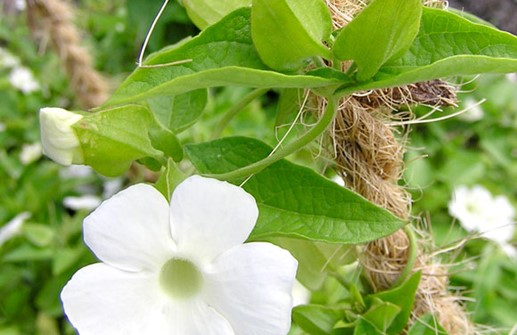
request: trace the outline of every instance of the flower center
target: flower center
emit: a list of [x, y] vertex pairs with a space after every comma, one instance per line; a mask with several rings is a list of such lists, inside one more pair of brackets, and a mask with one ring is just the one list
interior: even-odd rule
[[162, 267], [160, 274], [160, 283], [163, 290], [173, 298], [182, 299], [190, 298], [199, 292], [202, 286], [203, 279], [202, 275], [196, 266], [191, 262], [187, 260], [178, 258], [172, 258]]

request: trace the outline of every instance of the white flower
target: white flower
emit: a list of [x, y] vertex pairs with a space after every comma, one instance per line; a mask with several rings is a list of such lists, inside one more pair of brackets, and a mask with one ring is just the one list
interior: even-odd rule
[[254, 198], [241, 189], [228, 183], [196, 176], [187, 179], [176, 188], [169, 205], [163, 196], [151, 186], [139, 184], [124, 190], [105, 202], [84, 220], [84, 238], [86, 243], [103, 263], [93, 264], [78, 271], [64, 288], [61, 295], [66, 315], [81, 335], [148, 335], [172, 334], [177, 335], [285, 335], [290, 328], [291, 292], [298, 262], [286, 251], [269, 243], [256, 242], [243, 244], [252, 230], [258, 216], [258, 210]]
[[105, 180], [104, 178], [102, 197], [105, 199], [110, 197], [121, 190], [123, 185], [123, 179], [121, 178], [106, 178]]
[[14, 2], [15, 6], [18, 11], [24, 11], [26, 8], [26, 0], [15, 0]]
[[515, 83], [516, 81], [517, 83], [517, 73], [508, 73], [510, 74], [506, 74], [506, 76], [507, 80], [508, 80]]
[[29, 94], [40, 89], [39, 83], [35, 79], [31, 71], [24, 67], [18, 66], [13, 68], [9, 76], [9, 80], [12, 86], [18, 89], [25, 94]]
[[0, 47], [0, 67], [9, 68], [11, 68], [19, 65], [20, 62], [18, 58], [13, 55], [5, 49]]
[[515, 224], [514, 220], [515, 214], [515, 210], [506, 197], [502, 196], [493, 197], [489, 191], [481, 186], [477, 185], [470, 189], [464, 186], [457, 187], [453, 193], [453, 197], [449, 205], [449, 213], [460, 221], [460, 223], [468, 232], [476, 232], [486, 238], [494, 241], [500, 244], [504, 249], [513, 236], [515, 231]]
[[0, 247], [8, 240], [10, 239], [20, 232], [24, 221], [28, 219], [32, 215], [28, 212], [24, 212], [19, 214], [6, 224], [0, 228]]
[[458, 118], [468, 122], [474, 122], [480, 120], [484, 117], [484, 112], [478, 102], [471, 98], [467, 98], [464, 103], [464, 104], [466, 111], [458, 116]]
[[94, 170], [90, 166], [84, 165], [71, 165], [69, 166], [63, 167], [59, 172], [60, 177], [65, 180], [70, 179], [83, 178], [87, 178], [91, 177], [95, 174]]
[[37, 160], [41, 157], [42, 153], [42, 147], [40, 143], [38, 142], [34, 142], [36, 143], [22, 145], [22, 149], [20, 155], [20, 161], [25, 165], [27, 165]]
[[78, 197], [74, 196], [68, 196], [63, 199], [63, 205], [67, 208], [74, 210], [92, 210], [96, 208], [100, 205], [101, 201], [100, 197], [93, 195], [83, 195]]
[[71, 127], [80, 120], [83, 116], [79, 114], [73, 113], [61, 108], [41, 108], [39, 115], [40, 121], [41, 141], [43, 149], [43, 153], [54, 161], [63, 165], [69, 165], [73, 163], [80, 164], [83, 162], [82, 152], [80, 148], [79, 140]]

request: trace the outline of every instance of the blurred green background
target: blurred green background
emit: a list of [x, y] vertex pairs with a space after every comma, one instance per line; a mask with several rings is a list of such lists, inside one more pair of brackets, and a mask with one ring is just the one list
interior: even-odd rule
[[[56, 54], [47, 46], [34, 40], [28, 26], [27, 10], [23, 8], [23, 1], [3, 0], [0, 5], [0, 229], [5, 235], [0, 234], [0, 335], [35, 334], [74, 334], [73, 330], [64, 319], [59, 298], [62, 287], [77, 269], [96, 260], [82, 242], [81, 229], [82, 220], [98, 203], [126, 185], [143, 180], [146, 175], [137, 169], [124, 177], [107, 179], [86, 168], [77, 167], [67, 168], [59, 166], [41, 155], [39, 143], [38, 109], [47, 106], [57, 106], [69, 109], [79, 109], [68, 79]], [[405, 182], [414, 199], [413, 213], [421, 218], [421, 226], [432, 231], [438, 250], [461, 245], [441, 255], [444, 262], [451, 263], [451, 286], [470, 299], [465, 302], [474, 321], [488, 325], [487, 333], [508, 333], [517, 323], [517, 258], [508, 254], [497, 244], [487, 240], [468, 238], [468, 234], [447, 212], [454, 188], [460, 185], [483, 185], [495, 195], [505, 195], [516, 208], [517, 200], [517, 75], [488, 75], [461, 79], [460, 108], [477, 108], [477, 117], [468, 111], [461, 117], [413, 126], [409, 136]], [[83, 0], [74, 2], [76, 25], [84, 33], [82, 42], [94, 58], [96, 68], [106, 75], [113, 88], [135, 68], [141, 44], [162, 1], [146, 0]], [[234, 121], [226, 133], [252, 136], [273, 144], [277, 95], [272, 93], [249, 105]], [[177, 2], [172, 1], [158, 24], [148, 47], [147, 54], [198, 32]], [[217, 117], [247, 93], [247, 89], [213, 89], [203, 122], [185, 133], [183, 140], [206, 140]], [[316, 165], [311, 159], [312, 155], [303, 152], [295, 158], [308, 165]], [[13, 73], [16, 69], [23, 84], [13, 82]], [[433, 117], [451, 114], [452, 110], [436, 111]], [[414, 111], [422, 116], [430, 110], [421, 106]], [[471, 105], [486, 98], [479, 108]], [[514, 235], [509, 244], [517, 242]]]

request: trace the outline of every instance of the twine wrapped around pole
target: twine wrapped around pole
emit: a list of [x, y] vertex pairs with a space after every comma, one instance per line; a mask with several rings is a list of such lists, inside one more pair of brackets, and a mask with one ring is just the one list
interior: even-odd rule
[[[394, 115], [394, 111], [405, 105], [425, 104], [436, 106], [455, 105], [455, 88], [439, 80], [433, 80], [428, 82], [393, 88], [363, 92], [343, 98], [331, 132], [334, 158], [337, 173], [343, 177], [346, 185], [369, 200], [385, 208], [404, 221], [410, 222], [411, 197], [399, 183], [403, 170], [403, 156], [405, 149], [405, 136], [396, 136], [395, 129], [388, 124], [395, 118], [407, 120], [413, 116], [409, 113]], [[413, 265], [413, 271], [422, 270], [422, 278], [416, 293], [412, 316], [413, 320], [427, 313], [432, 313], [448, 333], [452, 335], [473, 334], [474, 328], [459, 302], [459, 298], [448, 291], [448, 272], [446, 267], [431, 257], [420, 247]], [[386, 290], [396, 285], [398, 279], [405, 269], [410, 257], [410, 239], [406, 231], [400, 230], [390, 236], [369, 243], [360, 258], [372, 287], [377, 291]], [[348, 23], [366, 5], [362, 0], [326, 0], [332, 15], [335, 29], [339, 29]], [[427, 0], [423, 4], [438, 7], [443, 6], [443, 1]], [[324, 105], [325, 101], [319, 101], [318, 105]]]
[[27, 0], [29, 20], [29, 25], [34, 36], [41, 41], [43, 47], [47, 41], [49, 41], [62, 62], [70, 81], [70, 84], [75, 93], [79, 103], [83, 108], [88, 109], [98, 106], [107, 99], [109, 91], [106, 79], [98, 72], [93, 67], [91, 57], [89, 53], [81, 44], [80, 35], [73, 22], [73, 7], [68, 3], [62, 0]]

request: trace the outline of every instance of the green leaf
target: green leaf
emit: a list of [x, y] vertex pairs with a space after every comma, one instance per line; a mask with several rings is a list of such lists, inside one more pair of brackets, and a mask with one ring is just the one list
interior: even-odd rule
[[[160, 96], [173, 96], [199, 89], [220, 86], [237, 86], [263, 88], [275, 87], [280, 88], [295, 88], [330, 87], [334, 90], [339, 84], [338, 80], [309, 75], [287, 75], [271, 71], [263, 64], [252, 42], [250, 28], [250, 8], [242, 8], [230, 14], [217, 23], [207, 28], [194, 38], [174, 46], [162, 50], [149, 56], [145, 62], [145, 67], [138, 68], [125, 80], [114, 94], [102, 107], [138, 102]], [[171, 65], [171, 62], [188, 61], [183, 63]]]
[[492, 72], [501, 73], [517, 71], [517, 37], [482, 24], [477, 24], [450, 12], [444, 10], [429, 8], [423, 8], [420, 30], [408, 52], [400, 58], [387, 63], [383, 66], [370, 82], [354, 85], [346, 85], [339, 94], [347, 94], [360, 90], [397, 86], [439, 78]]
[[331, 55], [329, 50], [321, 41], [328, 39], [331, 33], [332, 26], [330, 14], [324, 2], [320, 0], [252, 0], [252, 33], [253, 41], [264, 63], [276, 70], [283, 71], [293, 71], [302, 67], [305, 59], [315, 56], [320, 56], [330, 59]]
[[77, 247], [75, 248], [60, 248], [58, 253], [56, 252], [52, 260], [52, 274], [55, 276], [62, 274], [65, 271], [71, 268], [85, 253], [85, 249], [82, 247]]
[[[359, 195], [332, 182], [310, 169], [282, 160], [271, 165], [253, 177], [244, 185], [244, 189], [254, 196], [259, 207], [259, 219], [249, 239], [256, 240], [277, 236], [296, 237], [325, 242], [355, 244], [374, 240], [392, 233], [403, 226], [403, 222], [387, 211], [369, 202]], [[191, 161], [200, 173], [224, 173], [248, 165], [266, 157], [270, 154], [271, 148], [258, 140], [241, 137], [231, 137], [210, 142], [186, 145], [185, 150]], [[237, 183], [243, 180], [232, 180]]]
[[185, 7], [188, 15], [195, 25], [201, 29], [203, 29], [215, 23], [231, 12], [239, 8], [251, 5], [251, 0], [226, 0], [222, 1], [218, 0], [181, 0], [181, 4]]
[[55, 236], [55, 231], [47, 225], [26, 223], [22, 226], [22, 230], [25, 237], [35, 245], [39, 247], [49, 246]]
[[341, 60], [353, 60], [358, 67], [357, 80], [364, 81], [375, 75], [381, 66], [390, 60], [398, 58], [408, 50], [417, 34], [422, 10], [421, 0], [375, 0], [369, 5], [353, 20], [341, 30], [336, 39], [334, 46], [334, 55]]
[[436, 317], [430, 314], [426, 314], [418, 319], [412, 326], [408, 331], [407, 335], [447, 335], [447, 333], [441, 326], [436, 319]]
[[397, 313], [396, 317], [391, 324], [388, 330], [388, 334], [400, 334], [408, 322], [412, 309], [416, 292], [421, 276], [421, 272], [417, 271], [401, 285], [393, 289], [387, 291], [383, 291], [369, 296], [367, 298], [367, 303], [372, 304], [379, 300], [399, 306], [400, 313]]
[[372, 305], [361, 317], [363, 319], [374, 325], [377, 330], [384, 334], [387, 330], [392, 324], [397, 316], [400, 312], [401, 308], [395, 304], [388, 302], [383, 301], [374, 297]]
[[52, 259], [53, 255], [53, 251], [47, 248], [36, 248], [25, 244], [10, 252], [6, 254], [3, 258], [4, 261], [9, 262], [19, 262], [36, 261], [47, 260]]
[[368, 321], [364, 319], [359, 319], [359, 321], [356, 326], [354, 333], [354, 335], [383, 335], [379, 330], [378, 331], [374, 325], [373, 325]]
[[154, 118], [147, 108], [137, 105], [128, 105], [86, 115], [77, 123], [73, 127], [79, 139], [84, 157], [84, 163], [91, 166], [100, 173], [109, 176], [115, 176], [124, 172], [134, 160], [146, 157], [160, 158], [163, 154], [153, 147], [149, 138], [149, 131], [153, 128], [158, 127]]
[[188, 128], [194, 124], [203, 112], [207, 103], [207, 99], [208, 93], [206, 89], [201, 89], [170, 97], [168, 96], [162, 96], [147, 100], [150, 109], [153, 113], [158, 121], [166, 128], [177, 134]]
[[344, 313], [342, 308], [334, 308], [318, 305], [304, 305], [293, 308], [293, 320], [298, 325], [306, 332], [312, 335], [326, 335], [331, 334], [336, 323], [344, 318]]

